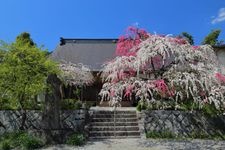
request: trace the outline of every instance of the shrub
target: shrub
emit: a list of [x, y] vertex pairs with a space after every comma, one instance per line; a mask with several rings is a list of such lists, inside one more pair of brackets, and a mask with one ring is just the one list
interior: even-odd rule
[[82, 105], [82, 102], [80, 100], [72, 99], [66, 99], [62, 100], [61, 106], [62, 104], [62, 109], [67, 110], [71, 110], [76, 109], [74, 110], [79, 109], [81, 109]]
[[193, 130], [189, 136], [190, 138], [195, 139], [207, 139], [220, 140], [224, 140], [225, 136], [222, 134], [218, 132], [216, 132], [209, 134], [202, 131], [196, 130], [194, 132]]
[[43, 146], [44, 145], [41, 139], [38, 138], [28, 134], [28, 133], [20, 131], [16, 131], [18, 132], [6, 133], [0, 137], [0, 143], [1, 147], [0, 147], [2, 150], [13, 149], [20, 149], [27, 150], [39, 148]]
[[193, 131], [192, 133], [191, 131], [190, 138], [195, 139], [210, 139], [211, 137], [205, 133], [201, 131]]
[[87, 109], [88, 109], [93, 106], [96, 106], [96, 102], [94, 101], [86, 101], [84, 104], [84, 108]]
[[148, 109], [147, 108], [147, 104], [143, 102], [139, 101], [137, 106], [136, 107], [137, 110], [140, 111]]
[[214, 105], [206, 104], [205, 104], [202, 109], [203, 113], [208, 116], [212, 117], [218, 115], [216, 114], [220, 114], [223, 112], [221, 111], [216, 109]]
[[10, 150], [11, 149], [10, 142], [7, 140], [5, 140], [1, 142], [0, 149], [3, 150]]
[[81, 109], [82, 107], [82, 102], [81, 101], [77, 101], [74, 106], [74, 109]]
[[36, 149], [39, 148], [43, 146], [43, 142], [38, 138], [30, 135], [26, 133], [22, 134], [18, 137], [18, 142], [20, 142], [21, 147], [24, 147], [22, 148], [28, 150], [32, 149]]
[[74, 134], [67, 139], [66, 144], [73, 145], [78, 145], [79, 146], [84, 144], [85, 143], [85, 139], [84, 135], [79, 133], [76, 133]]

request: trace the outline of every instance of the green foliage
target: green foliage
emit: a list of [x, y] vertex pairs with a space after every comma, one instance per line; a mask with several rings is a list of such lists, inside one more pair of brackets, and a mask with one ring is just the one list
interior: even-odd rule
[[200, 108], [199, 104], [195, 103], [194, 104], [191, 100], [187, 100], [186, 102], [180, 104], [180, 108], [179, 110], [189, 111], [194, 110], [200, 111], [204, 114], [208, 116], [211, 116], [212, 117], [222, 113], [222, 111], [215, 108], [215, 105], [211, 104], [205, 104]]
[[165, 138], [166, 139], [207, 139], [220, 140], [224, 140], [225, 138], [225, 136], [218, 133], [210, 134], [210, 135], [202, 131], [194, 130], [196, 131], [191, 132], [188, 136], [184, 137], [177, 136], [168, 130], [164, 130], [162, 131], [148, 131], [146, 134], [146, 138], [161, 139]]
[[35, 149], [39, 148], [43, 146], [43, 142], [39, 139], [38, 138], [27, 134], [28, 133], [24, 133], [20, 135], [17, 139], [17, 140], [20, 144], [22, 148], [23, 146], [23, 149], [28, 150]]
[[46, 81], [47, 76], [50, 74], [59, 73], [58, 68], [56, 63], [47, 58], [47, 52], [36, 46], [33, 42], [28, 33], [23, 33], [18, 36], [15, 42], [10, 44], [1, 44], [1, 49], [5, 50], [2, 60], [0, 64], [0, 99], [7, 99], [11, 101], [18, 101], [12, 103], [16, 104], [18, 108], [23, 108], [27, 105], [26, 103], [34, 102], [34, 97], [43, 91], [47, 88]]
[[0, 64], [3, 60], [4, 56], [6, 52], [5, 51], [0, 49]]
[[150, 110], [174, 110], [175, 108], [175, 102], [170, 100], [166, 100], [168, 99], [164, 100], [163, 99], [160, 101], [156, 101], [149, 104], [148, 103], [147, 109]]
[[202, 106], [201, 107], [198, 103], [194, 103], [193, 100], [187, 99], [189, 100], [184, 101], [181, 103], [177, 104], [173, 101], [169, 100], [164, 100], [162, 99], [161, 101], [157, 101], [149, 103], [143, 101], [139, 101], [137, 107], [135, 108], [139, 111], [146, 110], [175, 110], [175, 105], [177, 105], [176, 110], [187, 111], [200, 111], [205, 115], [213, 117], [224, 112], [215, 108], [215, 105], [211, 104], [205, 104]]
[[38, 138], [28, 134], [28, 133], [20, 131], [17, 132], [7, 133], [6, 133], [0, 137], [0, 141], [1, 149], [5, 150], [10, 149], [22, 149], [27, 150], [36, 149], [42, 147], [44, 144], [42, 140]]
[[71, 145], [78, 145], [79, 146], [84, 144], [85, 143], [85, 139], [84, 135], [79, 133], [76, 133], [74, 134], [67, 139], [66, 144]]
[[82, 102], [80, 100], [72, 99], [63, 99], [61, 102], [61, 108], [65, 110], [74, 110], [81, 109], [82, 105]]
[[0, 98], [0, 110], [13, 110], [17, 109], [17, 105], [16, 101], [5, 98]]
[[81, 94], [81, 89], [77, 87], [74, 91], [73, 89], [73, 94], [77, 96], [79, 99]]
[[170, 100], [164, 100], [162, 99], [161, 101], [157, 101], [149, 103], [145, 102], [139, 101], [137, 107], [136, 107], [138, 111], [144, 110], [148, 109], [146, 110], [174, 110], [175, 108], [175, 102]]
[[22, 44], [19, 46], [23, 46], [25, 44], [29, 46], [34, 46], [35, 44], [31, 38], [29, 33], [25, 32], [22, 33], [16, 37], [16, 43], [18, 44]]
[[180, 108], [180, 110], [188, 111], [195, 110], [199, 110], [199, 105], [198, 104], [193, 102], [194, 101], [187, 99], [189, 100], [183, 101], [183, 102], [179, 104]]
[[137, 106], [136, 107], [137, 110], [139, 111], [146, 110], [148, 105], [147, 103], [140, 101], [139, 101]]
[[75, 104], [74, 109], [81, 109], [82, 107], [82, 102], [81, 101], [77, 101]]
[[214, 116], [219, 115], [217, 114], [222, 114], [223, 112], [219, 110], [216, 109], [214, 105], [209, 104], [205, 104], [202, 109], [202, 111], [205, 115], [213, 117]]
[[191, 133], [188, 138], [195, 139], [207, 139], [220, 140], [224, 140], [224, 138], [225, 136], [219, 133], [216, 133], [216, 132], [212, 134], [208, 134], [202, 131], [196, 130], [192, 132]]
[[185, 38], [191, 45], [195, 45], [194, 44], [193, 36], [186, 32], [182, 32], [181, 35], [181, 37]]
[[10, 150], [11, 149], [10, 142], [7, 140], [5, 140], [1, 142], [0, 146], [0, 150]]
[[164, 138], [171, 139], [176, 137], [173, 133], [167, 130], [162, 130], [164, 131], [149, 131], [146, 133], [146, 137], [149, 138], [154, 138], [155, 139], [160, 138]]
[[84, 104], [84, 108], [87, 109], [88, 109], [93, 106], [96, 106], [96, 102], [94, 101], [86, 101]]
[[193, 131], [192, 133], [191, 131], [190, 138], [195, 139], [210, 139], [211, 137], [205, 133], [201, 131]]
[[213, 45], [211, 46], [217, 45], [218, 41], [218, 38], [221, 32], [221, 30], [217, 29], [218, 30], [213, 30], [207, 35], [202, 43], [202, 44], [206, 44]]

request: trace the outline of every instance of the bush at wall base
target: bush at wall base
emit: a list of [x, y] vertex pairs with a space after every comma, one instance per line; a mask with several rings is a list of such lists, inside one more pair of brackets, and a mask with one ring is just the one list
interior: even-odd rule
[[44, 147], [44, 142], [40, 139], [39, 138], [29, 134], [24, 131], [15, 131], [17, 132], [7, 133], [6, 133], [0, 137], [0, 149], [2, 150], [19, 149], [27, 150], [41, 148], [43, 145]]
[[85, 142], [85, 136], [83, 134], [79, 133], [76, 133], [72, 135], [67, 139], [66, 144], [71, 145], [75, 145], [79, 146], [84, 144]]

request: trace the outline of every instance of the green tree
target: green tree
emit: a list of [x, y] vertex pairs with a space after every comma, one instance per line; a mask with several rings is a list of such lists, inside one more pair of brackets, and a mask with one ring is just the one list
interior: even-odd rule
[[[0, 51], [0, 64], [3, 60], [4, 56], [5, 55], [7, 50], [6, 51], [7, 44], [3, 41], [0, 40], [0, 46], [1, 44]], [[4, 46], [3, 47], [3, 45], [4, 45]]]
[[27, 45], [32, 46], [36, 45], [31, 38], [29, 33], [25, 32], [22, 33], [16, 37], [16, 43], [19, 44], [25, 45], [24, 44], [24, 43], [29, 44]]
[[0, 64], [3, 60], [5, 52], [4, 51], [0, 49]]
[[194, 45], [194, 41], [193, 36], [186, 32], [182, 32], [180, 36], [184, 38], [192, 45]]
[[220, 42], [218, 42], [218, 38], [221, 32], [221, 30], [219, 29], [215, 29], [217, 30], [212, 30], [205, 38], [202, 43], [203, 44], [208, 44], [212, 46], [216, 45]]
[[40, 93], [45, 91], [47, 87], [46, 80], [49, 74], [53, 74], [58, 72], [57, 65], [47, 57], [47, 52], [41, 48], [37, 47], [31, 38], [29, 33], [21, 33], [16, 39], [14, 43], [8, 44], [1, 44], [2, 56], [0, 51], [0, 57], [2, 62], [0, 64], [0, 99], [8, 99], [11, 103], [15, 104], [15, 108], [23, 110], [27, 107], [27, 105], [33, 102], [34, 97]]

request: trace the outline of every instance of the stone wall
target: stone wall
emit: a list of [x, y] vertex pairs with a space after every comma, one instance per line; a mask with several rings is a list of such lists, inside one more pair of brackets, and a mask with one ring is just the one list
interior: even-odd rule
[[170, 110], [154, 110], [152, 111], [143, 111], [141, 114], [141, 121], [140, 121], [143, 126], [142, 132], [155, 131], [164, 131], [172, 133], [178, 137], [190, 137], [194, 135], [192, 134], [199, 134], [206, 135], [210, 137], [211, 136], [223, 134], [225, 133], [225, 117], [223, 116], [212, 117], [206, 116], [199, 112], [189, 112]]
[[[62, 128], [60, 129], [64, 130], [81, 131], [84, 129], [84, 128], [87, 110], [71, 110], [66, 111], [61, 111], [60, 114], [60, 123]], [[14, 131], [20, 129], [22, 122], [22, 111], [3, 110], [1, 111], [0, 112], [0, 134], [7, 132]], [[27, 117], [25, 122], [24, 127], [26, 130], [41, 130], [43, 129], [42, 124], [42, 112], [37, 110], [28, 110], [30, 111], [26, 111], [26, 117]]]

